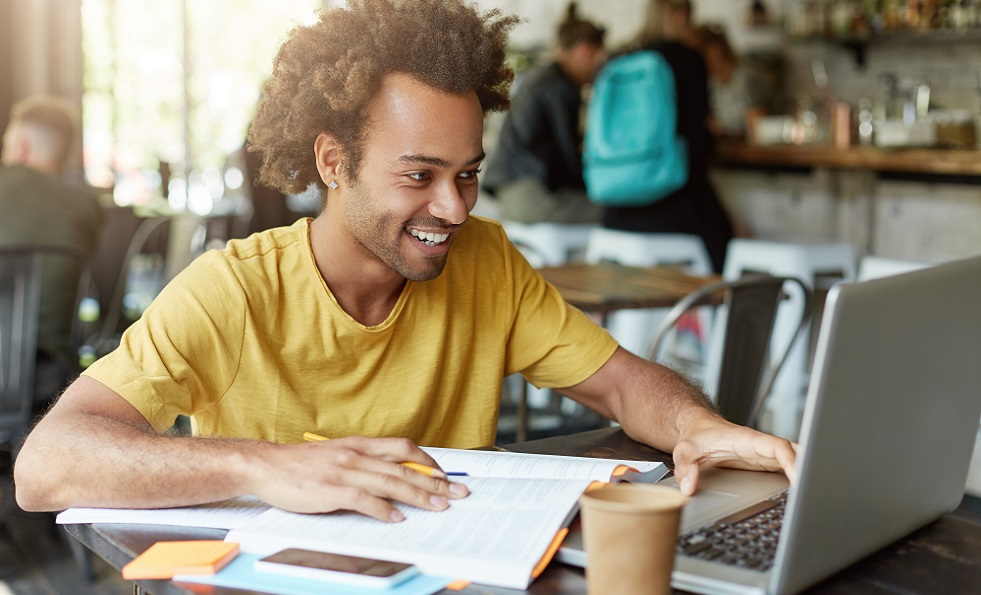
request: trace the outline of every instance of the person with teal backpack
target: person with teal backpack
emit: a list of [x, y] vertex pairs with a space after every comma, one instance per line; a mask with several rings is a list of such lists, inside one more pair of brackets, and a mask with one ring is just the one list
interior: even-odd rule
[[[715, 270], [721, 273], [727, 245], [733, 234], [731, 223], [708, 178], [709, 159], [713, 148], [713, 138], [708, 128], [709, 100], [707, 68], [701, 54], [689, 45], [691, 5], [687, 0], [650, 0], [642, 32], [630, 51], [613, 59], [600, 71], [587, 117], [584, 151], [584, 175], [590, 200], [605, 207], [601, 222], [604, 227], [627, 231], [693, 234], [700, 237], [705, 244]], [[609, 74], [627, 71], [628, 67], [636, 72], [653, 72], [659, 81], [657, 89], [649, 79], [631, 84], [614, 83], [618, 95], [613, 102], [604, 99], [604, 80]], [[596, 155], [609, 156], [612, 150], [623, 159], [617, 168], [609, 161], [596, 161]], [[630, 154], [630, 149], [643, 147], [646, 142], [651, 151]], [[604, 114], [602, 110], [624, 110], [619, 114]], [[613, 131], [603, 127], [621, 121]], [[673, 77], [666, 77], [664, 65], [668, 66]], [[670, 121], [675, 120], [675, 134], [671, 134]], [[619, 183], [621, 195], [615, 194]]]
[[673, 72], [666, 59], [657, 51], [645, 50], [616, 57], [604, 66], [596, 80], [587, 118], [583, 159], [585, 181], [590, 199], [596, 204], [617, 207], [650, 205], [684, 186], [688, 176], [686, 141], [677, 132], [677, 102]]

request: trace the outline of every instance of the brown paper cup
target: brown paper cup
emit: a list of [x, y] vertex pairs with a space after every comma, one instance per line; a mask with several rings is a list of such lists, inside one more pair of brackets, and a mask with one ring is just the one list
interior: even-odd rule
[[580, 514], [587, 560], [586, 576], [588, 594], [603, 595], [612, 593], [635, 594], [665, 594], [671, 592], [670, 582], [680, 521], [680, 512], [687, 500], [677, 489], [665, 486], [650, 485], [621, 484], [605, 487], [585, 493], [580, 500]]

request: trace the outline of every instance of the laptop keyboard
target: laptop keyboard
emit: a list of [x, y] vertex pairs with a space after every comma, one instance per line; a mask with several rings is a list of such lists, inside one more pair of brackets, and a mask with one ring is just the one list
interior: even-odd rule
[[719, 520], [712, 524], [695, 529], [680, 536], [677, 547], [677, 554], [765, 572], [772, 567], [787, 500], [787, 492], [778, 495]]

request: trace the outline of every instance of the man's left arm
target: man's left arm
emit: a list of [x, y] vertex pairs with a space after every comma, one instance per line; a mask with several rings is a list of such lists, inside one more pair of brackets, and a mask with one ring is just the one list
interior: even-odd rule
[[640, 358], [619, 347], [614, 354], [597, 372], [581, 383], [558, 391], [616, 421], [631, 438], [673, 455], [675, 466], [675, 474], [683, 492], [690, 495], [695, 492], [700, 468], [714, 466], [751, 470], [784, 471], [792, 480], [794, 476], [795, 445], [788, 441], [728, 422], [713, 411], [711, 404], [701, 391], [669, 368]]

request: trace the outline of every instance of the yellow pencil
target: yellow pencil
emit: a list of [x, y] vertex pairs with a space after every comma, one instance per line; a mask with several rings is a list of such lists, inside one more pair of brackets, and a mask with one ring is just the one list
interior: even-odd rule
[[[402, 465], [431, 477], [445, 477], [445, 473], [435, 468], [415, 462], [402, 462], [401, 465]], [[303, 436], [304, 440], [312, 442], [327, 441], [329, 438], [310, 432], [304, 432]]]

